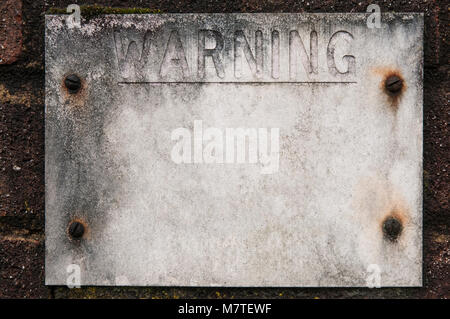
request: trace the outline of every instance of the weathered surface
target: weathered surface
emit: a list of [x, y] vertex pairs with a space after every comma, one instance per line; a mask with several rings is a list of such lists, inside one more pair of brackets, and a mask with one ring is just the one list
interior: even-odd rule
[[[180, 297], [197, 298], [247, 297], [252, 298], [270, 297], [277, 298], [375, 298], [399, 297], [414, 298], [448, 298], [450, 289], [449, 257], [450, 235], [448, 195], [450, 191], [449, 176], [449, 164], [450, 144], [448, 140], [448, 124], [450, 117], [446, 94], [450, 85], [448, 79], [448, 40], [449, 36], [447, 1], [431, 1], [414, 0], [406, 2], [394, 1], [380, 3], [382, 11], [411, 12], [424, 12], [425, 27], [424, 84], [424, 213], [423, 231], [424, 259], [424, 288], [386, 288], [382, 289], [328, 288], [321, 289], [313, 288], [205, 288], [123, 287], [119, 288], [91, 287], [76, 289], [45, 287], [43, 279], [40, 297], [47, 297], [52, 289], [56, 298], [176, 298]], [[43, 217], [44, 213], [44, 117], [43, 113], [44, 75], [43, 63], [44, 41], [44, 24], [43, 13], [52, 6], [64, 8], [74, 0], [57, 0], [47, 1], [23, 0], [24, 29], [23, 52], [18, 63], [0, 66], [0, 81], [2, 85], [0, 97], [1, 116], [0, 121], [0, 163], [2, 171], [0, 186], [0, 202], [1, 206], [0, 221], [1, 233], [10, 236], [16, 236], [15, 230], [44, 233]], [[231, 1], [177, 2], [164, 0], [155, 5], [154, 1], [144, 0], [140, 5], [168, 12], [362, 12], [374, 1], [346, 2], [331, 0], [312, 0], [303, 2], [295, 0], [275, 1]], [[20, 277], [21, 284], [10, 288], [2, 297], [29, 297], [29, 291], [21, 287], [29, 281], [40, 276], [40, 270], [34, 267], [30, 277]], [[134, 0], [87, 0], [82, 3], [99, 3], [105, 5], [132, 7], [137, 4]], [[41, 250], [42, 257], [32, 262], [43, 266], [44, 258]], [[21, 246], [8, 246], [19, 255]], [[23, 168], [19, 171], [12, 170], [14, 164]], [[14, 268], [8, 268], [5, 274], [13, 274]]]
[[[245, 14], [163, 15], [112, 15], [95, 18], [78, 28], [68, 28], [62, 16], [46, 16], [46, 284], [66, 284], [68, 266], [75, 263], [81, 267], [81, 284], [86, 285], [216, 286], [367, 286], [368, 266], [376, 264], [381, 271], [381, 286], [420, 286], [422, 282], [422, 47], [423, 19], [420, 14], [385, 14], [380, 29], [367, 29], [365, 14]], [[198, 156], [198, 137], [194, 136], [192, 153], [179, 164], [173, 155], [175, 129], [186, 128], [196, 131], [201, 124], [205, 135], [209, 126], [221, 133], [229, 128], [279, 128], [279, 140], [271, 129], [268, 137], [258, 134], [258, 144], [268, 139], [272, 149], [279, 143], [279, 157], [264, 166], [260, 155], [253, 164], [249, 158], [242, 163], [227, 159], [231, 150], [238, 152], [238, 147], [228, 148], [229, 138], [219, 137], [217, 151], [224, 155], [207, 162], [207, 136]], [[84, 224], [86, 231], [81, 240], [68, 239], [68, 224], [74, 219]], [[70, 73], [81, 77], [81, 88], [75, 95], [67, 91], [64, 79]], [[383, 84], [392, 74], [402, 79], [404, 86], [392, 95]], [[73, 76], [68, 84], [73, 91], [77, 79]], [[310, 55], [302, 55], [302, 39]]]
[[18, 58], [22, 49], [22, 1], [18, 0], [3, 0], [0, 4], [0, 64], [9, 64], [15, 62]]

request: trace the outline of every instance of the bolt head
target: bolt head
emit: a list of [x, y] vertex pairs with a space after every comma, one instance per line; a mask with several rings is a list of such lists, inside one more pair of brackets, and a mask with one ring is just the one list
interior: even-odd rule
[[74, 94], [78, 92], [80, 90], [81, 86], [81, 82], [80, 78], [76, 75], [74, 74], [70, 74], [72, 75], [69, 75], [65, 78], [64, 83], [69, 92], [69, 93]]
[[388, 77], [385, 82], [385, 88], [391, 93], [395, 94], [400, 92], [403, 86], [403, 80], [399, 77], [395, 75], [392, 75]]
[[384, 235], [388, 240], [393, 241], [393, 242], [397, 240], [402, 231], [403, 227], [401, 223], [397, 218], [393, 217], [388, 217], [383, 223], [383, 231]]
[[81, 238], [83, 235], [85, 231], [85, 228], [83, 224], [79, 222], [75, 221], [73, 221], [69, 226], [69, 234], [72, 238], [77, 239]]

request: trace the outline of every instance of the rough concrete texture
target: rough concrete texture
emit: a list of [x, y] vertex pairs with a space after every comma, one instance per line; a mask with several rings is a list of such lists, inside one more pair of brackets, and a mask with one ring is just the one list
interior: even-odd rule
[[5, 0], [0, 3], [0, 64], [9, 64], [15, 62], [18, 58], [22, 49], [22, 2], [14, 0]]
[[43, 238], [42, 234], [37, 234], [31, 235], [27, 232], [24, 237], [22, 234], [14, 233], [14, 234], [3, 236], [0, 241], [0, 250], [2, 253], [0, 256], [0, 263], [2, 266], [0, 270], [0, 289], [2, 297], [21, 298], [25, 295], [31, 298], [46, 297], [50, 297], [50, 291], [41, 284], [44, 274], [44, 268], [41, 260], [44, 248]]
[[[340, 289], [318, 289], [220, 288], [117, 288], [95, 287], [79, 289], [69, 289], [65, 287], [45, 287], [40, 266], [34, 269], [33, 264], [44, 266], [44, 250], [33, 260], [28, 259], [25, 268], [31, 270], [30, 277], [20, 277], [20, 284], [0, 291], [0, 297], [33, 297], [80, 298], [112, 297], [117, 298], [165, 298], [169, 297], [216, 298], [226, 297], [331, 298], [417, 297], [440, 298], [449, 297], [449, 239], [449, 190], [448, 159], [449, 149], [448, 132], [449, 110], [447, 98], [448, 82], [448, 6], [446, 1], [384, 1], [380, 2], [382, 11], [411, 12], [424, 12], [425, 21], [424, 92], [424, 198], [423, 242], [424, 254], [424, 288]], [[30, 1], [23, 1], [24, 37], [22, 54], [16, 64], [0, 66], [0, 101], [1, 111], [0, 130], [2, 137], [0, 144], [1, 181], [0, 186], [0, 226], [2, 238], [8, 236], [34, 239], [34, 234], [44, 235], [44, 197], [44, 103], [43, 99], [44, 87], [43, 53], [44, 47], [44, 12], [51, 7], [65, 7], [73, 1]], [[164, 12], [364, 12], [371, 1], [349, 2], [333, 1], [214, 1], [202, 2], [144, 1], [138, 5], [159, 9]], [[137, 5], [132, 1], [98, 1], [83, 2], [125, 7]], [[15, 270], [6, 264], [1, 258], [0, 268], [8, 270], [1, 276], [13, 276]], [[41, 288], [36, 295], [21, 286], [31, 284]], [[10, 246], [11, 254], [20, 255], [22, 247]], [[13, 170], [14, 165], [20, 166], [21, 170]]]
[[[419, 14], [384, 14], [379, 29], [367, 29], [365, 14], [201, 14], [111, 15], [92, 19], [80, 28], [67, 28], [63, 16], [46, 15], [46, 284], [66, 284], [68, 264], [81, 266], [81, 285], [178, 286], [317, 286], [325, 287], [366, 286], [367, 268], [372, 264], [380, 266], [380, 286], [422, 286], [422, 87], [423, 17]], [[264, 166], [262, 155], [239, 163], [227, 157], [241, 150], [224, 131], [239, 128], [254, 131], [260, 145], [250, 138], [248, 147], [271, 158]], [[82, 219], [89, 232], [78, 242], [67, 240], [67, 226], [71, 219]], [[390, 216], [400, 221], [403, 231], [394, 243], [383, 235], [383, 221]], [[405, 88], [395, 97], [387, 94], [383, 82], [394, 73], [404, 78]], [[82, 78], [82, 89], [76, 94], [69, 94], [61, 82], [71, 72]], [[317, 49], [308, 50], [313, 58], [300, 58], [300, 41], [317, 38]], [[190, 155], [178, 164], [172, 155], [176, 146], [187, 142]], [[180, 128], [190, 136], [175, 142], [173, 133]], [[208, 161], [208, 144], [221, 154]], [[211, 58], [201, 58], [202, 51], [211, 49]], [[200, 140], [191, 137], [201, 126]], [[260, 142], [267, 142], [271, 149], [269, 154]], [[214, 132], [214, 145], [207, 133]]]

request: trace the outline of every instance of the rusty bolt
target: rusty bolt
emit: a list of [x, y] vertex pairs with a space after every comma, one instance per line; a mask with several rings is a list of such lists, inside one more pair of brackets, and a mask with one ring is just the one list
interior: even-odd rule
[[75, 94], [80, 90], [81, 86], [81, 82], [80, 78], [76, 75], [75, 74], [71, 74], [66, 77], [64, 81], [66, 87], [71, 94]]
[[383, 226], [383, 232], [385, 237], [391, 241], [396, 241], [401, 233], [403, 228], [402, 224], [401, 223], [397, 218], [393, 217], [389, 217], [384, 221]]
[[403, 86], [403, 80], [399, 77], [395, 75], [392, 75], [388, 77], [385, 82], [385, 87], [390, 93], [395, 94], [396, 94], [401, 91], [401, 90]]
[[77, 221], [73, 221], [69, 226], [69, 233], [72, 238], [77, 239], [81, 238], [83, 235], [85, 231], [85, 228], [83, 224]]

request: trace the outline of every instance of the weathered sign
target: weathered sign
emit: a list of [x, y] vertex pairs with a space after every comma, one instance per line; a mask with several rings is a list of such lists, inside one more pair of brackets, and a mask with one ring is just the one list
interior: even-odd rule
[[383, 14], [379, 25], [368, 24], [368, 14], [197, 14], [103, 15], [75, 26], [67, 23], [65, 15], [46, 15], [46, 283], [52, 285], [225, 286], [421, 286], [422, 276], [422, 56], [423, 15], [409, 14]]

